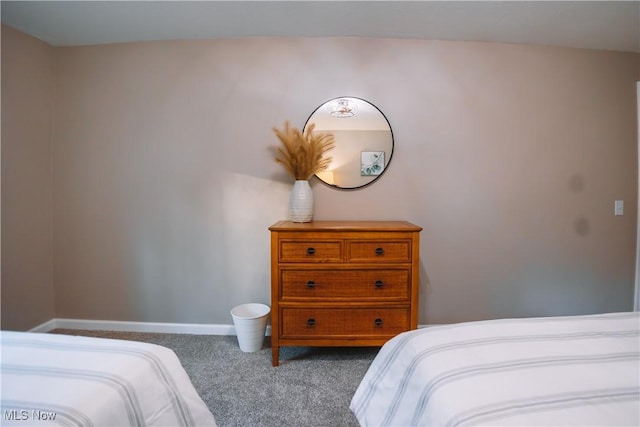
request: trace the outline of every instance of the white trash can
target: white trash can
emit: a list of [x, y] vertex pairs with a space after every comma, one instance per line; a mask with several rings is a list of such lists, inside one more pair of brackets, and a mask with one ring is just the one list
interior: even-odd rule
[[270, 307], [266, 305], [257, 303], [250, 303], [237, 306], [231, 310], [233, 320], [240, 349], [244, 352], [254, 352], [260, 350], [263, 345], [265, 335], [268, 316], [270, 312]]

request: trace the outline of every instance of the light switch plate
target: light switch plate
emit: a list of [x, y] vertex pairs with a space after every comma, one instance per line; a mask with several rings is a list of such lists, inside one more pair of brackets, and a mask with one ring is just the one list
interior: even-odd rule
[[624, 214], [624, 201], [622, 200], [616, 200], [614, 203], [614, 213], [616, 216], [620, 216]]

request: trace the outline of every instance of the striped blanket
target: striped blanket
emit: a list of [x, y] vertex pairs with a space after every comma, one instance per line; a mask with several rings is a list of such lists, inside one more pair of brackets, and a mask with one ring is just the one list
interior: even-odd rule
[[37, 426], [42, 425], [109, 426], [143, 426], [148, 425], [181, 426], [186, 425], [215, 426], [214, 417], [201, 399], [173, 351], [161, 346], [139, 342], [61, 335], [1, 331], [1, 425]]
[[349, 406], [362, 426], [559, 426], [563, 425], [584, 426], [640, 426], [640, 313], [614, 313], [600, 315], [494, 320], [433, 327], [403, 333], [385, 344], [365, 375]]

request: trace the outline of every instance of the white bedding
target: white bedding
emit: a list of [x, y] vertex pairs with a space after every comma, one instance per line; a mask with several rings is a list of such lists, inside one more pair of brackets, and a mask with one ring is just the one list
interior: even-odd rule
[[502, 426], [589, 426], [640, 425], [640, 313], [616, 313], [599, 315], [495, 320], [431, 327], [404, 333], [387, 342], [373, 362], [352, 399], [351, 409], [362, 426], [475, 426], [479, 425]]
[[1, 331], [1, 391], [2, 425], [142, 426], [147, 425], [180, 426], [186, 425], [215, 426], [215, 419], [196, 391], [174, 352], [162, 346], [138, 342], [63, 335]]

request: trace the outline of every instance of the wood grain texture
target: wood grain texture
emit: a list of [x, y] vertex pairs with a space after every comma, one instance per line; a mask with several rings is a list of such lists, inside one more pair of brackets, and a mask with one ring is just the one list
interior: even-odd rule
[[279, 366], [279, 346], [379, 346], [397, 334], [417, 327], [419, 275], [419, 234], [422, 228], [404, 221], [316, 221], [309, 223], [296, 223], [282, 220], [269, 228], [271, 232], [272, 326], [272, 365]]

